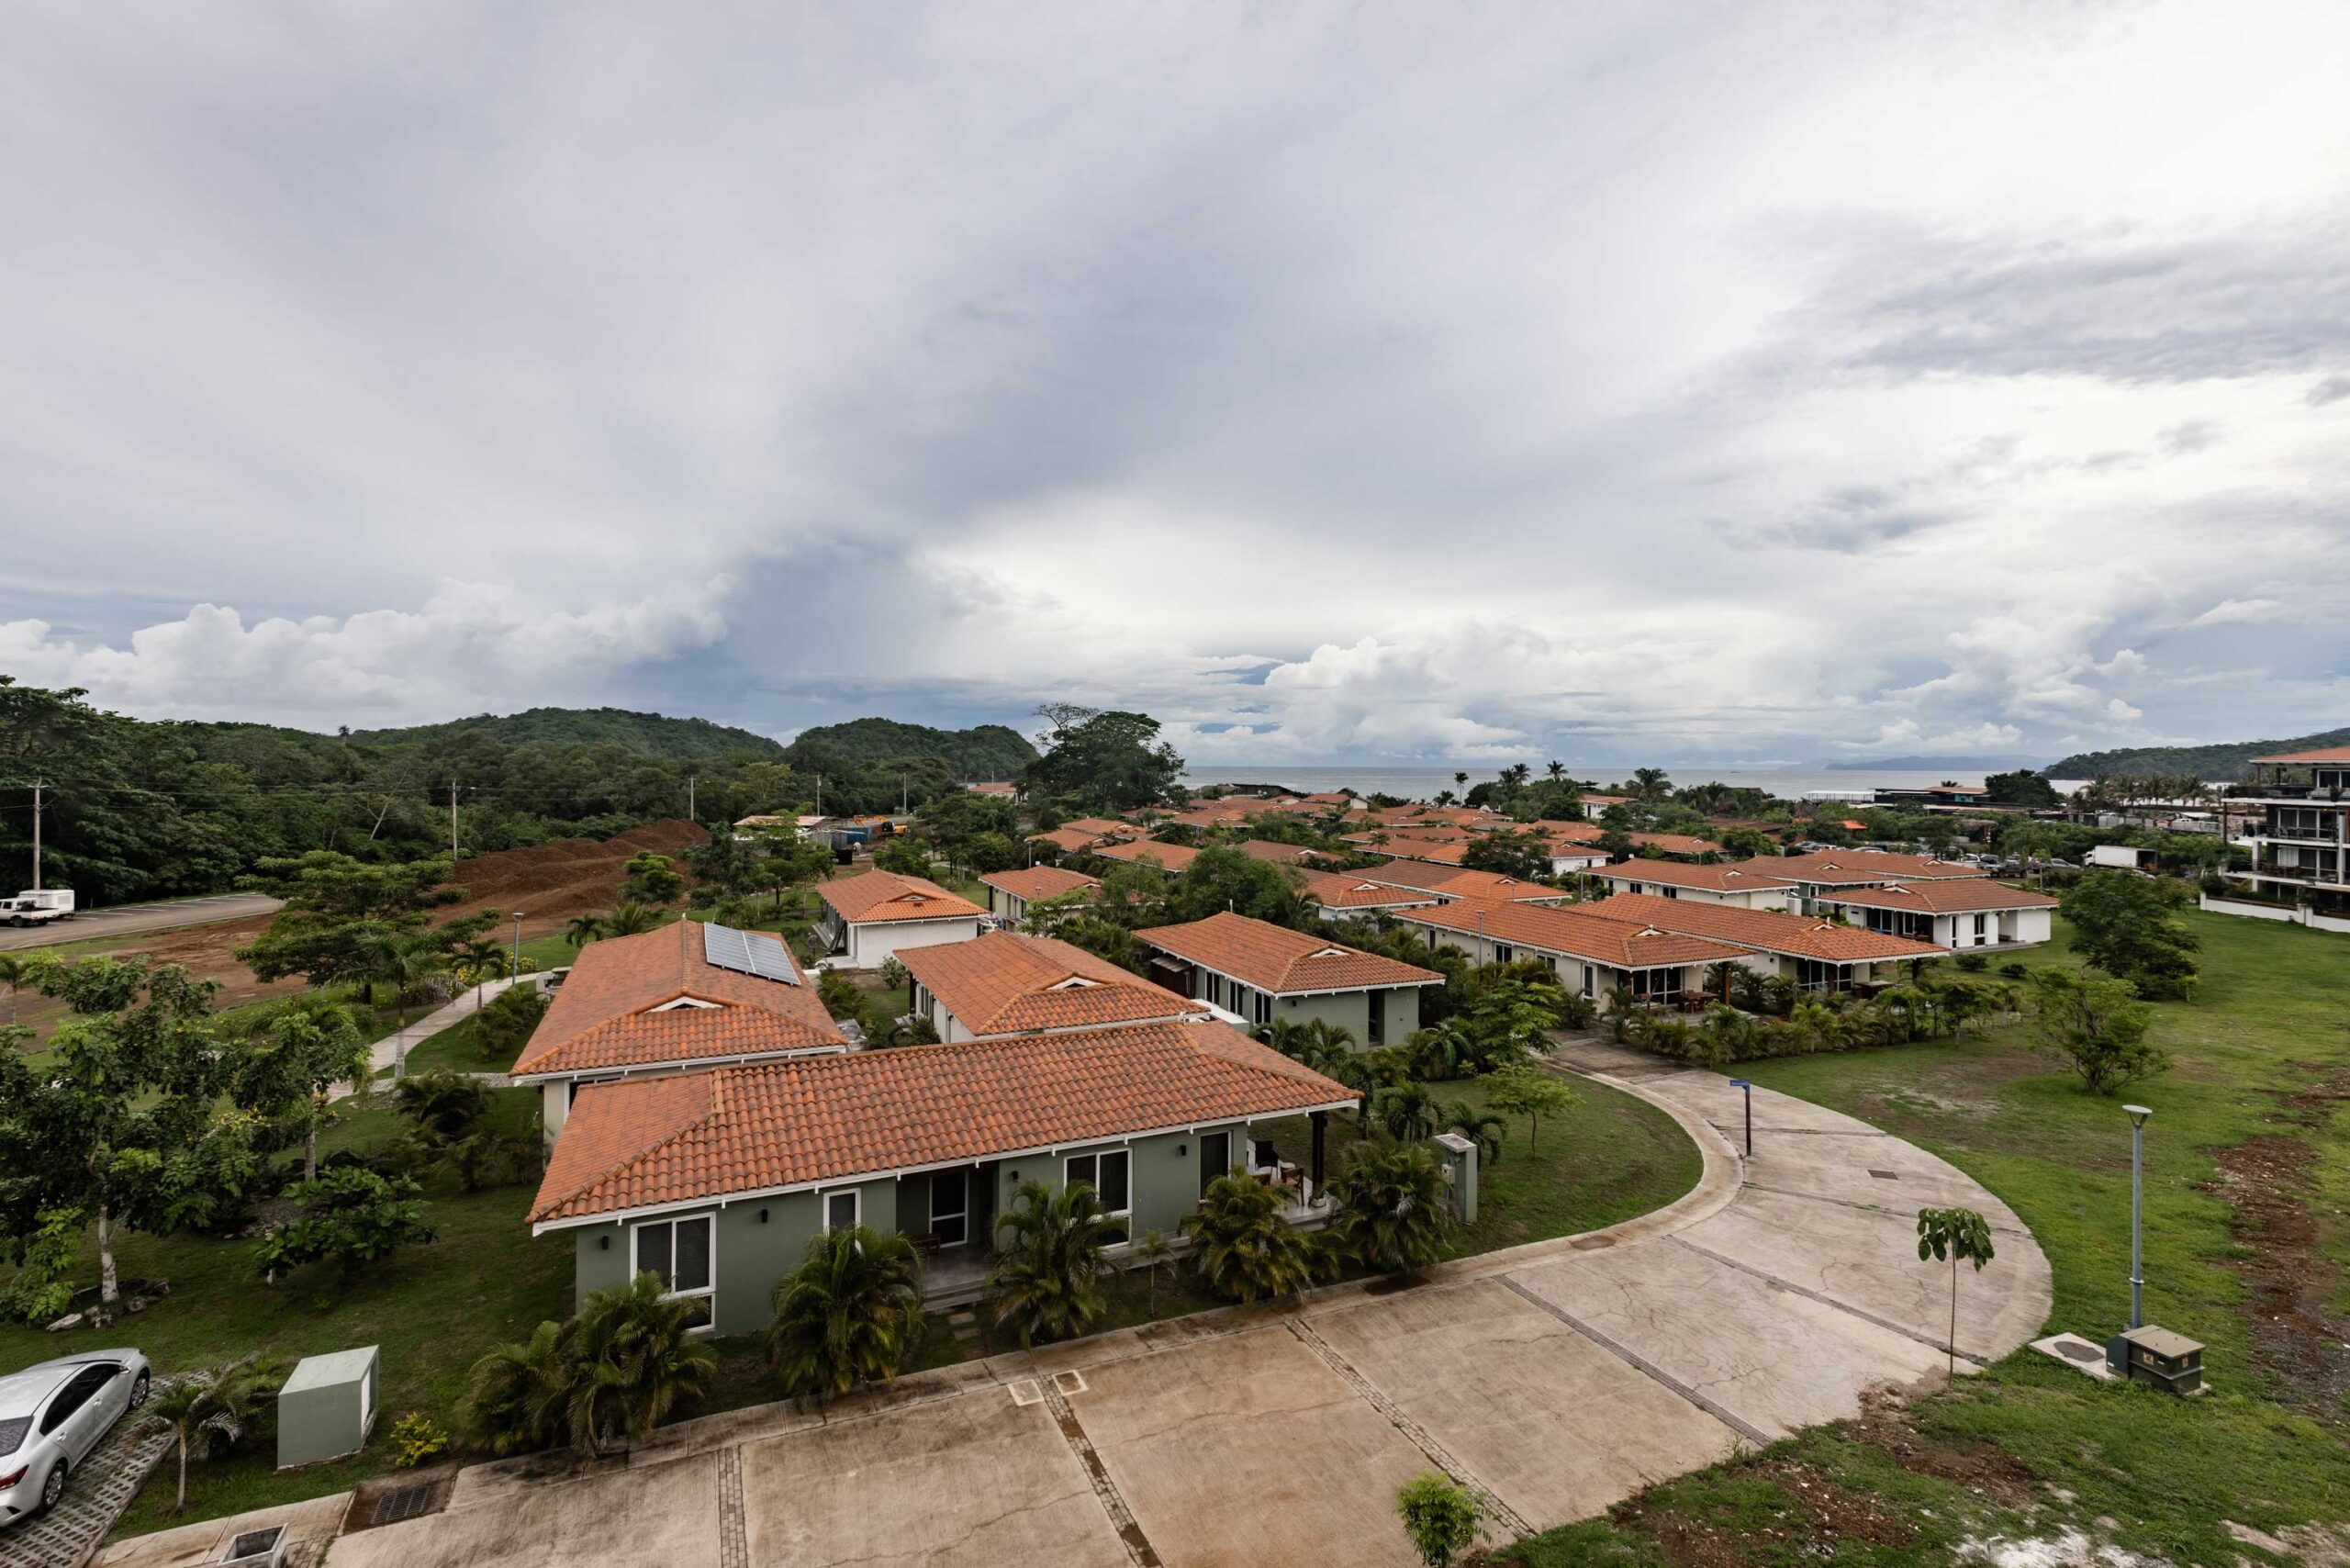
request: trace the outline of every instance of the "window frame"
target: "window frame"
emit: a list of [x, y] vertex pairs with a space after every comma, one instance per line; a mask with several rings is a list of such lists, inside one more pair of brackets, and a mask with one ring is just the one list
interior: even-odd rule
[[[660, 1226], [670, 1229], [669, 1261], [662, 1300], [699, 1301], [706, 1319], [688, 1331], [699, 1335], [715, 1332], [716, 1282], [718, 1268], [715, 1213], [703, 1214], [667, 1216], [632, 1223], [630, 1226], [630, 1279], [642, 1272], [640, 1238], [643, 1233]], [[676, 1289], [677, 1226], [696, 1223], [707, 1227], [706, 1259], [709, 1281], [703, 1287], [683, 1290]]]
[[[930, 1233], [939, 1236], [942, 1249], [966, 1246], [968, 1241], [972, 1181], [972, 1173], [968, 1168], [957, 1167], [950, 1170], [935, 1170], [930, 1174], [927, 1200]], [[938, 1184], [942, 1178], [951, 1178], [958, 1183], [960, 1192], [960, 1211], [943, 1216], [938, 1211]], [[948, 1240], [939, 1227], [942, 1218], [954, 1221], [960, 1228], [961, 1234]]]
[[[1212, 1182], [1230, 1173], [1232, 1166], [1232, 1130], [1221, 1128], [1200, 1135], [1200, 1194], [1203, 1198]], [[1211, 1171], [1209, 1147], [1211, 1141], [1219, 1139], [1223, 1141], [1224, 1156], [1220, 1167]]]
[[[862, 1223], [862, 1189], [854, 1185], [822, 1191], [819, 1195], [821, 1229], [825, 1235], [840, 1229], [853, 1229]], [[834, 1220], [833, 1208], [834, 1200], [845, 1196], [850, 1200], [852, 1207], [851, 1216], [846, 1226], [836, 1225]]]
[[[1105, 1217], [1121, 1222], [1118, 1227], [1130, 1232], [1134, 1200], [1134, 1169], [1131, 1147], [1123, 1145], [1098, 1148], [1063, 1157], [1062, 1182], [1065, 1187], [1079, 1180], [1072, 1173], [1072, 1167], [1081, 1160], [1092, 1165], [1093, 1175], [1083, 1179], [1095, 1193]], [[1113, 1158], [1125, 1160], [1125, 1206], [1114, 1209], [1108, 1207], [1101, 1179], [1101, 1161]]]

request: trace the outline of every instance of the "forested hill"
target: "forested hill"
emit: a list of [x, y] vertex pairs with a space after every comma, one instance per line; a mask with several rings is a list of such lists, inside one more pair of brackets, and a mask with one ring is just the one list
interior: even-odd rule
[[985, 781], [1015, 778], [1038, 755], [1028, 740], [1005, 725], [984, 724], [955, 732], [872, 716], [804, 730], [786, 751], [785, 758], [800, 768], [878, 763], [907, 756], [929, 757], [945, 763], [960, 778]]
[[348, 738], [360, 744], [395, 745], [478, 734], [509, 745], [540, 743], [563, 745], [618, 745], [632, 752], [680, 759], [700, 759], [745, 755], [780, 758], [785, 747], [768, 736], [697, 718], [679, 718], [613, 708], [578, 709], [543, 707], [502, 716], [485, 714], [440, 723], [386, 730], [352, 732]]
[[2070, 779], [2192, 774], [2208, 781], [2235, 781], [2244, 778], [2252, 758], [2350, 745], [2350, 726], [2296, 737], [2190, 746], [2125, 748], [2072, 755], [2042, 770], [2047, 778]]

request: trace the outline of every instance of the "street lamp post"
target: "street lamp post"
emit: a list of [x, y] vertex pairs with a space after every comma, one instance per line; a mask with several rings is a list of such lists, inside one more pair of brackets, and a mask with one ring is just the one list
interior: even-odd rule
[[1745, 1155], [1751, 1159], [1753, 1153], [1751, 1095], [1753, 1085], [1751, 1081], [1744, 1079], [1731, 1079], [1729, 1082], [1743, 1092], [1745, 1113]]
[[518, 980], [521, 972], [520, 966], [520, 949], [521, 942], [522, 913], [518, 910], [513, 913], [514, 930], [512, 958], [509, 974]]
[[2143, 1325], [2143, 1129], [2152, 1112], [2150, 1108], [2132, 1104], [2122, 1107], [2132, 1121], [2132, 1195], [2131, 1258], [2131, 1309], [2128, 1327], [2134, 1329]]

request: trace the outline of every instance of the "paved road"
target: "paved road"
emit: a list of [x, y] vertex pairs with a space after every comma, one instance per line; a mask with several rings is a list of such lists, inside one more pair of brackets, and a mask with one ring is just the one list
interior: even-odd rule
[[1566, 1042], [1560, 1063], [1641, 1094], [1674, 1115], [1706, 1154], [1699, 1186], [1674, 1205], [1607, 1230], [1461, 1260], [1405, 1289], [1392, 1282], [1330, 1287], [1286, 1309], [1233, 1309], [923, 1373], [812, 1414], [770, 1405], [666, 1428], [621, 1469], [565, 1479], [537, 1460], [478, 1465], [461, 1472], [447, 1511], [343, 1537], [331, 1553], [335, 1568], [509, 1564], [509, 1568], [890, 1564], [1246, 1564], [1302, 1562], [1411, 1564], [1391, 1507], [1394, 1488], [1416, 1473], [1440, 1468], [1486, 1495], [1505, 1533], [1586, 1518], [1641, 1487], [1816, 1423], [1854, 1415], [1866, 1387], [1928, 1383], [1943, 1374], [1949, 1271], [1915, 1259], [1915, 1209], [1959, 1203], [1982, 1210], [1996, 1226], [1998, 1261], [1963, 1282], [1957, 1340], [1962, 1372], [2016, 1350], [2040, 1330], [2052, 1305], [2046, 1260], [2011, 1211], [1955, 1168], [1863, 1123], [1763, 1089], [1755, 1092], [1756, 1154], [1748, 1160], [1729, 1141], [1742, 1107], [1728, 1081], [1590, 1041]]
[[0, 926], [0, 951], [101, 939], [266, 915], [278, 908], [281, 901], [268, 895], [239, 893], [150, 904], [126, 905], [84, 912], [69, 919], [44, 925], [20, 928]]

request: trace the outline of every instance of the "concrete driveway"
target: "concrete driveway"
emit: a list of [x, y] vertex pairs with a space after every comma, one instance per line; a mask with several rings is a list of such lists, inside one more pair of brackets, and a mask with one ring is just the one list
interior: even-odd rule
[[1631, 1089], [1672, 1112], [1706, 1151], [1706, 1176], [1679, 1204], [1609, 1230], [1463, 1260], [1407, 1289], [1384, 1281], [1321, 1290], [1287, 1310], [1235, 1309], [923, 1374], [814, 1416], [772, 1406], [679, 1425], [612, 1474], [535, 1483], [511, 1464], [464, 1471], [447, 1512], [343, 1538], [333, 1547], [333, 1568], [663, 1563], [713, 1568], [1054, 1563], [1205, 1565], [1320, 1561], [1408, 1566], [1414, 1561], [1392, 1516], [1393, 1488], [1416, 1472], [1440, 1468], [1486, 1495], [1505, 1534], [1585, 1518], [1642, 1486], [1815, 1423], [1853, 1415], [1871, 1383], [1915, 1384], [1942, 1374], [1950, 1274], [1914, 1257], [1914, 1210], [1956, 1203], [1982, 1209], [1998, 1228], [1998, 1260], [1962, 1281], [1958, 1350], [1985, 1361], [2037, 1334], [2051, 1306], [2046, 1262], [2009, 1210], [1952, 1166], [1851, 1118], [1759, 1090], [1755, 1158], [1746, 1161], [1725, 1137], [1743, 1110], [1728, 1081], [1590, 1042], [1566, 1043], [1561, 1063]]

